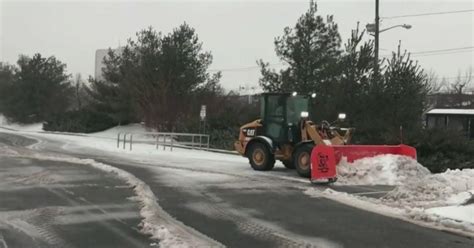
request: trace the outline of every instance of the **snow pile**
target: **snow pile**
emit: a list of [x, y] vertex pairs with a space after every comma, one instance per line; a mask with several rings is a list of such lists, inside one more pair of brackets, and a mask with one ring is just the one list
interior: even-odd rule
[[413, 207], [429, 208], [450, 205], [461, 205], [471, 198], [471, 192], [474, 192], [474, 169], [466, 169], [462, 170], [449, 170], [443, 173], [429, 175], [419, 178], [415, 177], [408, 181], [404, 184], [399, 186], [382, 198], [383, 202], [390, 205], [400, 207], [408, 206]]
[[[386, 216], [398, 219], [419, 225], [444, 231], [447, 231], [461, 235], [470, 237], [474, 237], [474, 223], [468, 221], [465, 216], [459, 215], [455, 216], [450, 210], [452, 216], [450, 217], [438, 214], [439, 210], [427, 211], [421, 208], [401, 208], [384, 205], [379, 199], [361, 196], [357, 196], [344, 192], [339, 192], [331, 189], [327, 189], [322, 191], [314, 188], [309, 188], [303, 193], [315, 198], [323, 197], [367, 211], [374, 212]], [[470, 214], [472, 219], [472, 210], [466, 209], [465, 213]]]
[[[471, 229], [474, 224], [474, 169], [466, 169], [460, 170], [449, 170], [443, 173], [430, 175], [420, 178], [415, 178], [403, 185], [399, 186], [390, 192], [380, 200], [383, 204], [399, 208], [406, 209], [408, 214], [414, 218], [420, 218], [420, 213], [434, 215], [440, 218], [450, 226], [471, 224]], [[456, 222], [450, 221], [447, 219], [456, 220]]]
[[349, 163], [343, 158], [336, 168], [337, 169], [338, 179], [337, 184], [350, 185], [400, 185], [410, 181], [416, 178], [420, 178], [430, 174], [429, 170], [424, 167], [415, 160], [405, 156], [386, 154], [388, 155], [383, 155], [357, 160], [352, 163]]
[[348, 163], [345, 159], [337, 166], [338, 178], [337, 184], [348, 185], [397, 185], [394, 189], [379, 199], [349, 194], [332, 190], [327, 190], [318, 193], [311, 191], [304, 192], [309, 195], [330, 198], [366, 210], [390, 216], [397, 215], [403, 219], [442, 229], [457, 230], [464, 232], [474, 232], [474, 169], [451, 170], [438, 174], [432, 174], [424, 167], [415, 160], [404, 156], [394, 155], [382, 155], [358, 160], [353, 163]]

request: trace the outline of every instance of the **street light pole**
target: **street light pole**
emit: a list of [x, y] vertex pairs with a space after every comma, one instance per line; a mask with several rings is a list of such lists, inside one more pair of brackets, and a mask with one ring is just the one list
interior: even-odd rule
[[376, 1], [375, 8], [375, 35], [374, 33], [375, 41], [375, 53], [374, 70], [375, 80], [378, 81], [378, 77], [379, 65], [378, 60], [379, 62], [379, 0], [374, 0]]

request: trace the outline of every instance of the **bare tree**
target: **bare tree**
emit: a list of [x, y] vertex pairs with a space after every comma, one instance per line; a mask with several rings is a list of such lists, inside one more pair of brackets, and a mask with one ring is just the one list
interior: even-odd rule
[[447, 82], [445, 78], [443, 78], [440, 80], [437, 74], [432, 70], [426, 74], [427, 76], [426, 80], [429, 87], [429, 94], [433, 94], [440, 93], [442, 90], [447, 84]]
[[467, 95], [467, 91], [471, 85], [473, 76], [472, 73], [472, 66], [465, 71], [464, 75], [460, 72], [459, 71], [458, 75], [455, 80], [450, 86], [450, 90], [449, 92], [451, 96], [451, 105], [457, 107], [467, 107], [473, 104], [474, 102], [474, 98], [472, 95], [468, 94]]
[[470, 85], [472, 81], [472, 71], [473, 71], [472, 67], [468, 67], [470, 68], [466, 70], [464, 75], [461, 74], [461, 72], [459, 72], [457, 77], [456, 79], [451, 86], [451, 92], [455, 94], [461, 95], [466, 92], [465, 91]]

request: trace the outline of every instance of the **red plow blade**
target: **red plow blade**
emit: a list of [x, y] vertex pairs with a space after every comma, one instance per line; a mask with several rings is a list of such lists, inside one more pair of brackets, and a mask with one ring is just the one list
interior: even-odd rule
[[416, 149], [410, 146], [404, 145], [389, 146], [387, 145], [345, 145], [333, 146], [319, 145], [314, 147], [311, 156], [311, 181], [333, 181], [337, 178], [336, 171], [336, 166], [344, 156], [350, 163], [356, 160], [364, 158], [378, 156], [376, 155], [390, 154], [407, 156], [416, 159]]

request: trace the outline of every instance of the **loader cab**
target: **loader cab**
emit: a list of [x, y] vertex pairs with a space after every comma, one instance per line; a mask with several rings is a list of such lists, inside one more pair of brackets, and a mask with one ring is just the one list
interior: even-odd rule
[[301, 139], [299, 132], [299, 127], [298, 125], [301, 118], [301, 112], [308, 112], [308, 97], [301, 96], [288, 93], [263, 93], [261, 101], [261, 117], [263, 126], [263, 130], [266, 136], [270, 138], [278, 144], [283, 144], [288, 143], [299, 142]]

